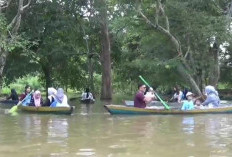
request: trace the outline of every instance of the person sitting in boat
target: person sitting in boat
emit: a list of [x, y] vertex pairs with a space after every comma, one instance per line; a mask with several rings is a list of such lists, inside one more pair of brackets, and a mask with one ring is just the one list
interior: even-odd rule
[[56, 100], [49, 106], [52, 107], [70, 107], [68, 104], [68, 100], [66, 95], [64, 94], [64, 90], [62, 88], [58, 88], [57, 93], [55, 96]]
[[175, 92], [173, 96], [170, 100], [170, 101], [174, 101], [180, 103], [181, 103], [181, 101], [183, 98], [183, 93], [177, 85], [175, 88], [174, 86], [174, 92]]
[[41, 107], [43, 103], [43, 100], [41, 96], [41, 92], [38, 90], [36, 90], [33, 94], [33, 96], [31, 96], [31, 100], [29, 106]]
[[193, 110], [194, 109], [193, 94], [192, 92], [189, 92], [186, 94], [187, 100], [185, 100], [182, 106], [181, 110], [185, 111], [188, 110]]
[[199, 99], [195, 99], [194, 106], [195, 109], [204, 109], [204, 105], [203, 107], [201, 99], [197, 98]]
[[152, 100], [152, 98], [150, 97], [145, 97], [144, 92], [145, 94], [146, 88], [147, 87], [143, 84], [139, 84], [138, 87], [138, 91], [135, 96], [134, 99], [134, 107], [143, 108], [147, 107], [146, 106], [146, 104], [150, 103]]
[[220, 99], [217, 91], [213, 86], [209, 85], [205, 87], [205, 93], [207, 97], [206, 100], [201, 104], [204, 106], [208, 106], [210, 108], [218, 107], [220, 104]]
[[31, 99], [31, 95], [27, 95], [30, 94], [31, 90], [31, 87], [28, 85], [26, 85], [25, 88], [25, 90], [23, 94], [21, 94], [20, 99], [21, 102], [24, 98], [24, 101], [22, 103], [23, 106], [28, 106], [30, 103]]
[[[146, 92], [145, 97], [149, 97], [152, 98], [152, 101], [157, 99], [154, 93], [155, 93], [155, 92], [152, 87], [150, 88], [148, 88], [150, 89]], [[146, 88], [147, 88], [147, 87], [146, 86]]]
[[184, 88], [183, 93], [182, 99], [184, 100], [188, 100], [187, 99], [186, 93], [187, 94], [189, 90], [186, 88]]
[[54, 102], [56, 101], [56, 97], [57, 91], [55, 88], [51, 87], [49, 88], [48, 89], [48, 97], [46, 101], [43, 105], [44, 106], [49, 106]]
[[82, 96], [81, 101], [85, 103], [88, 103], [96, 101], [95, 100], [93, 97], [92, 93], [90, 92], [89, 88], [86, 88], [85, 92], [81, 94], [83, 95]]
[[18, 95], [15, 89], [11, 89], [11, 95], [5, 99], [7, 99], [7, 100], [11, 99], [17, 101], [19, 100]]

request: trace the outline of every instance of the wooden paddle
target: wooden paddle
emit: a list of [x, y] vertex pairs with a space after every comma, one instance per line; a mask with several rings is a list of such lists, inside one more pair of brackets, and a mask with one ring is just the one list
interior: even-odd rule
[[17, 111], [18, 107], [19, 106], [20, 106], [25, 99], [33, 93], [32, 91], [31, 93], [30, 93], [22, 100], [17, 103], [17, 105], [13, 106], [9, 111], [9, 113], [13, 113]]
[[[169, 110], [170, 108], [170, 106], [163, 101], [155, 91], [154, 92], [157, 97], [161, 102], [164, 106], [165, 108]], [[152, 87], [146, 82], [144, 78], [140, 75], [139, 78], [150, 88]]]

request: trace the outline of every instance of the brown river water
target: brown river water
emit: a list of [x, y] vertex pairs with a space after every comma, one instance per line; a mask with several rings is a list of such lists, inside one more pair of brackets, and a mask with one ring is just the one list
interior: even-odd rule
[[232, 156], [232, 114], [212, 114], [190, 115], [158, 115], [140, 116], [110, 115], [103, 107], [103, 102], [97, 102], [87, 110], [86, 106], [82, 104], [75, 104], [76, 109], [73, 115], [30, 114], [26, 113], [19, 113], [16, 115], [5, 114], [5, 109], [0, 107], [0, 157], [228, 157]]

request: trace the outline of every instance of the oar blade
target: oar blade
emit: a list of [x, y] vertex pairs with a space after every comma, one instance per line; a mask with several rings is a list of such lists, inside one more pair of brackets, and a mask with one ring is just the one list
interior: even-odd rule
[[9, 113], [13, 113], [17, 111], [18, 107], [17, 105], [13, 106], [9, 111]]

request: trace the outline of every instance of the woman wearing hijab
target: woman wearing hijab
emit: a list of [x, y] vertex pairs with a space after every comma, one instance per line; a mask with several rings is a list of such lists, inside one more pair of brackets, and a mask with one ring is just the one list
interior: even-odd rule
[[68, 104], [67, 96], [64, 94], [64, 90], [62, 88], [58, 88], [57, 93], [55, 96], [56, 100], [51, 104], [51, 107], [70, 107]]
[[57, 91], [55, 88], [51, 87], [52, 88], [48, 88], [48, 97], [46, 101], [43, 106], [49, 106], [54, 102], [56, 101], [56, 97]]
[[205, 87], [205, 92], [207, 97], [206, 99], [202, 104], [202, 105], [210, 107], [218, 107], [220, 104], [220, 99], [218, 93], [213, 86], [210, 85]]
[[31, 98], [31, 102], [30, 102], [29, 106], [41, 107], [43, 103], [43, 102], [40, 91], [36, 90]]

